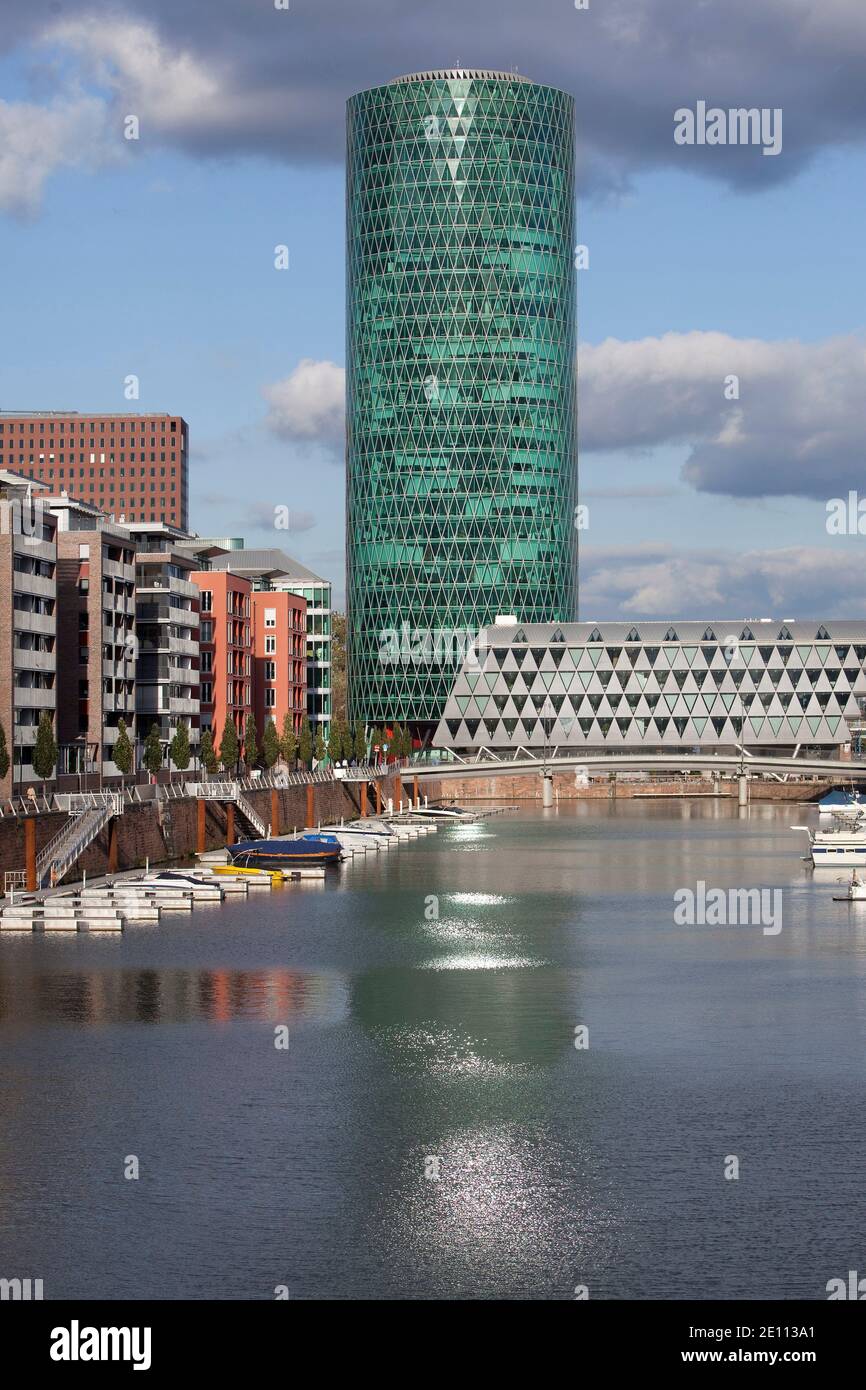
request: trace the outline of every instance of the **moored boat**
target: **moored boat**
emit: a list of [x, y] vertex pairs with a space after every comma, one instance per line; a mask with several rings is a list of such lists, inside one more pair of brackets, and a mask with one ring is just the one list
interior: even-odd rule
[[228, 849], [230, 863], [245, 867], [272, 869], [301, 864], [329, 865], [339, 863], [342, 852], [340, 844], [335, 837], [323, 834], [306, 836], [298, 838], [278, 838], [239, 842]]
[[263, 868], [232, 863], [217, 865], [211, 869], [211, 873], [216, 876], [225, 876], [232, 877], [243, 876], [247, 877], [262, 876], [270, 877], [273, 887], [283, 882], [283, 869], [271, 867]]
[[866, 901], [866, 883], [859, 878], [855, 869], [848, 884], [845, 896], [834, 896], [834, 901]]
[[825, 831], [820, 830], [814, 831], [806, 826], [791, 826], [795, 830], [804, 831], [809, 837], [812, 864], [817, 868], [829, 868], [866, 867], [866, 828], [848, 827], [841, 825], [837, 828]]

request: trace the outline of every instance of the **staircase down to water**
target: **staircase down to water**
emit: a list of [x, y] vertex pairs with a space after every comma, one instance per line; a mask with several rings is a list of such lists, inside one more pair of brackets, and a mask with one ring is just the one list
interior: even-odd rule
[[94, 793], [93, 800], [69, 797], [70, 819], [44, 847], [37, 857], [37, 883], [41, 889], [59, 882], [109, 821], [123, 812], [123, 799], [121, 795], [110, 793]]

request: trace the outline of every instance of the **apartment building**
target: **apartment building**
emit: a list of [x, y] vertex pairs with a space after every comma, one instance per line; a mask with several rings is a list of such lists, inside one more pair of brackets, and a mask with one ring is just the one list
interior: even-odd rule
[[40, 715], [47, 710], [54, 720], [57, 700], [56, 604], [57, 522], [41, 501], [41, 489], [10, 470], [0, 470], [0, 721], [5, 735], [9, 762], [8, 772], [0, 781], [0, 789], [5, 796], [25, 790], [36, 779], [32, 759]]
[[117, 522], [164, 522], [185, 529], [188, 523], [188, 425], [182, 417], [168, 414], [62, 412], [58, 411], [20, 412], [0, 411], [0, 467], [16, 471], [27, 479], [43, 483], [52, 494], [63, 491], [102, 510]]
[[306, 603], [304, 599], [289, 592], [253, 591], [251, 595], [252, 627], [252, 681], [254, 714], [260, 738], [268, 720], [273, 719], [278, 733], [282, 737], [285, 716], [290, 714], [293, 730], [299, 735], [307, 701], [306, 678]]
[[197, 747], [200, 737], [200, 592], [194, 577], [194, 561], [177, 543], [183, 532], [166, 524], [147, 525], [135, 522], [127, 527], [135, 541], [136, 585], [136, 627], [137, 649], [136, 685], [137, 719], [140, 744], [146, 739], [154, 723], [159, 728], [161, 742], [168, 746], [182, 722], [187, 726], [191, 746]]
[[320, 731], [327, 740], [332, 714], [332, 585], [279, 549], [233, 549], [230, 554], [215, 554], [211, 561], [214, 570], [228, 570], [248, 578], [256, 590], [292, 593], [305, 600], [307, 629], [306, 652], [307, 709], [314, 736]]
[[251, 581], [230, 572], [198, 569], [190, 576], [200, 592], [201, 620], [201, 709], [202, 727], [210, 729], [215, 748], [219, 748], [226, 717], [231, 718], [241, 744], [247, 716], [253, 711], [252, 681]]
[[97, 507], [64, 496], [48, 498], [45, 504], [57, 521], [57, 629], [58, 667], [57, 739], [59, 747], [58, 772], [115, 776], [121, 775], [112, 758], [121, 719], [134, 746], [136, 738], [136, 568], [134, 543], [128, 531], [112, 523]]

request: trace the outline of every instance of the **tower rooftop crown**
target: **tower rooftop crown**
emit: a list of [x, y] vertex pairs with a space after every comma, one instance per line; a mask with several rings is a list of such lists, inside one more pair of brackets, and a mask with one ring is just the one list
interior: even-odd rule
[[493, 70], [470, 68], [451, 68], [425, 71], [401, 76], [391, 79], [388, 85], [435, 80], [472, 79], [494, 80], [518, 82], [529, 82], [530, 78], [515, 72], [504, 72]]

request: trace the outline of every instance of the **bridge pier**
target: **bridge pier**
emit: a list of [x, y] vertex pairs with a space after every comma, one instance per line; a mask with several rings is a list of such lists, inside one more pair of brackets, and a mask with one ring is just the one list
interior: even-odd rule
[[308, 783], [306, 790], [306, 818], [307, 824], [311, 829], [315, 827], [315, 787], [313, 783]]
[[747, 807], [749, 803], [749, 795], [748, 778], [747, 774], [741, 773], [738, 778], [738, 807]]
[[360, 818], [366, 818], [368, 813], [367, 805], [368, 795], [367, 782], [362, 782], [360, 786]]
[[271, 834], [275, 836], [280, 836], [280, 817], [279, 796], [276, 788], [271, 788], [270, 798], [271, 814]]
[[381, 816], [382, 810], [382, 787], [381, 780], [377, 778], [375, 785], [376, 814]]
[[227, 813], [226, 820], [226, 842], [227, 848], [235, 844], [235, 807], [233, 802], [226, 802], [226, 809]]
[[546, 772], [543, 774], [542, 803], [543, 808], [552, 808], [554, 804], [553, 785], [553, 781], [552, 774]]
[[199, 797], [197, 800], [197, 819], [196, 842], [196, 853], [203, 854], [206, 850], [206, 802], [204, 798]]

